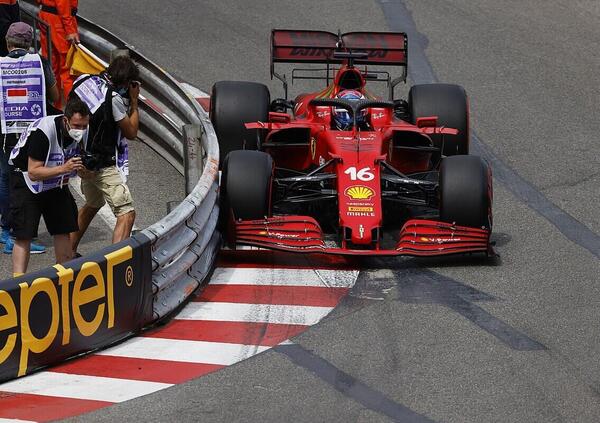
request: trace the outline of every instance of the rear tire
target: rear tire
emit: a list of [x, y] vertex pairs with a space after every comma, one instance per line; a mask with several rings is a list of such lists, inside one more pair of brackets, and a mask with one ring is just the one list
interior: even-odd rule
[[[456, 129], [460, 132], [456, 136], [450, 135], [444, 135], [444, 146], [442, 154], [446, 156], [469, 154], [469, 111], [467, 95], [463, 87], [451, 84], [424, 84], [411, 87], [408, 99], [411, 122], [415, 124], [418, 117], [438, 116], [438, 125]], [[441, 135], [431, 136], [435, 146], [441, 147]]]
[[235, 219], [250, 220], [262, 219], [271, 215], [271, 189], [273, 173], [273, 160], [267, 153], [256, 151], [239, 150], [229, 153], [225, 160], [222, 177], [221, 190], [221, 197], [224, 202], [221, 207], [226, 214], [231, 210]]
[[491, 229], [492, 223], [492, 183], [489, 165], [484, 160], [477, 156], [461, 156], [445, 157], [440, 164], [440, 217], [442, 221], [462, 226]]
[[231, 151], [244, 149], [257, 150], [256, 130], [247, 130], [243, 124], [258, 121], [267, 122], [269, 117], [270, 95], [268, 88], [263, 84], [251, 82], [227, 81], [220, 81], [212, 85], [210, 115], [218, 140], [220, 151], [220, 163]]

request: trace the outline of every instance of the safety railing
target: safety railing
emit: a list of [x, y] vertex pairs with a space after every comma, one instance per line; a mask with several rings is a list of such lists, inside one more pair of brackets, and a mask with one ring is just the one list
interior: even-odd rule
[[[217, 229], [218, 213], [218, 170], [219, 150], [216, 136], [208, 115], [177, 81], [140, 53], [103, 28], [79, 16], [80, 40], [97, 56], [108, 62], [113, 51], [125, 49], [140, 68], [143, 91], [140, 121], [140, 138], [186, 176], [187, 197], [164, 218], [122, 243], [108, 247], [100, 252], [15, 279], [0, 282], [0, 382], [19, 376], [72, 356], [103, 347], [132, 335], [145, 326], [168, 316], [179, 307], [209, 275], [221, 244], [221, 236]], [[34, 17], [38, 8], [30, 2], [21, 2], [21, 8]]]

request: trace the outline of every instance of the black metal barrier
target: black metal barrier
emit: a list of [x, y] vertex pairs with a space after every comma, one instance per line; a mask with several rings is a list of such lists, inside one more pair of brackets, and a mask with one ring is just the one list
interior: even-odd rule
[[152, 298], [152, 265], [150, 240], [142, 234], [137, 234], [131, 238], [84, 257], [16, 278], [0, 281], [0, 383], [32, 372], [74, 356], [114, 343], [132, 335], [153, 320]]

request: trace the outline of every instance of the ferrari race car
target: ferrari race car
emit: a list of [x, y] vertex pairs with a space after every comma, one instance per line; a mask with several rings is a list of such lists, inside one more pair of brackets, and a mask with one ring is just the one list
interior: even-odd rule
[[[221, 81], [214, 84], [211, 95], [210, 114], [220, 144], [222, 169], [220, 196], [223, 222], [229, 246], [246, 245], [287, 251], [357, 255], [401, 255], [426, 256], [473, 252], [494, 253], [490, 244], [492, 224], [492, 177], [488, 164], [479, 157], [469, 155], [469, 116], [467, 95], [461, 86], [446, 84], [412, 85], [407, 100], [394, 100], [394, 89], [407, 76], [407, 38], [405, 33], [371, 32], [332, 33], [321, 31], [273, 30], [271, 36], [271, 76], [282, 81], [286, 97], [272, 100], [266, 85], [250, 82]], [[292, 79], [324, 79], [326, 87], [319, 92], [302, 94], [288, 101], [288, 80], [274, 70], [277, 63], [321, 64], [321, 67], [293, 68]], [[367, 81], [387, 83], [389, 100], [373, 96], [366, 87]], [[401, 75], [393, 80], [388, 71], [373, 70], [368, 67], [392, 66], [401, 68]]]

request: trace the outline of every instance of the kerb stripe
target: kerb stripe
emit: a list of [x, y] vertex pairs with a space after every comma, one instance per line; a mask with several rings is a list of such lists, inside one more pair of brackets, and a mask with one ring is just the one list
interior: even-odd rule
[[96, 410], [113, 404], [108, 402], [85, 400], [38, 395], [0, 392], [0, 418], [4, 418], [11, 422], [13, 418], [28, 421], [35, 421], [42, 422], [60, 419], [77, 415]]
[[147, 333], [143, 336], [154, 338], [188, 340], [266, 346], [274, 346], [301, 333], [308, 328], [304, 325], [276, 324], [244, 322], [222, 322], [198, 320], [174, 320], [159, 330], [151, 333]]
[[176, 361], [188, 363], [194, 363], [224, 365], [231, 365], [270, 348], [259, 346], [196, 341], [138, 337], [105, 351], [97, 352], [101, 355], [148, 359], [155, 359], [159, 357], [167, 361]]
[[63, 373], [106, 377], [172, 384], [182, 383], [220, 369], [224, 366], [219, 365], [198, 363], [187, 363], [154, 359], [146, 359], [100, 355], [95, 354], [59, 366], [52, 369], [55, 373]]
[[247, 322], [306, 325], [312, 325], [317, 323], [331, 311], [332, 307], [289, 306], [285, 305], [255, 304], [219, 303], [205, 302], [205, 303], [192, 302], [182, 310], [176, 318], [179, 320], [197, 320]]
[[212, 284], [205, 287], [200, 296], [193, 300], [197, 302], [218, 302], [241, 303], [285, 305], [294, 305], [328, 307], [335, 307], [343, 296], [348, 292], [348, 288], [299, 287], [287, 286], [225, 285]]
[[108, 402], [116, 403], [126, 401], [141, 396], [146, 395], [171, 386], [172, 384], [159, 383], [81, 375], [75, 375], [45, 371], [11, 381], [2, 385], [2, 391], [29, 394]]
[[215, 270], [209, 286], [216, 285], [247, 285], [270, 286], [316, 287], [329, 288], [350, 288], [353, 284], [356, 278], [358, 272], [328, 270], [324, 269], [319, 270], [297, 269], [293, 271], [282, 269], [237, 268], [236, 268], [221, 268]]

